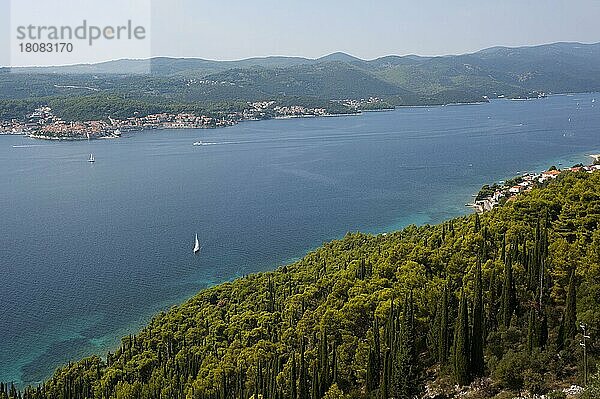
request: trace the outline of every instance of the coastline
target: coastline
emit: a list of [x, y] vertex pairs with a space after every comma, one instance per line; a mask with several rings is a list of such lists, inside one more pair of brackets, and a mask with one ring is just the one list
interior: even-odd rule
[[[465, 206], [473, 209], [477, 213], [485, 213], [517, 197], [523, 193], [535, 188], [543, 187], [545, 183], [554, 179], [564, 172], [583, 172], [592, 173], [600, 171], [600, 154], [587, 155], [581, 154], [578, 158], [579, 162], [575, 165], [571, 166], [560, 167], [563, 162], [550, 162], [550, 164], [558, 164], [559, 168], [552, 170], [555, 166], [536, 167], [532, 169], [504, 180], [496, 180], [495, 182], [484, 184], [478, 193], [471, 195], [476, 199], [472, 202], [466, 203]], [[585, 163], [584, 159], [589, 159], [590, 157], [595, 161], [590, 164]], [[493, 188], [493, 194], [488, 191]], [[484, 195], [484, 189], [487, 193]]]
[[[331, 118], [342, 117], [359, 116], [365, 113], [390, 112], [398, 109], [407, 108], [424, 108], [454, 106], [481, 105], [489, 104], [489, 101], [480, 101], [476, 102], [452, 103], [443, 104], [396, 106], [392, 108], [357, 110], [356, 112], [336, 113], [296, 115], [282, 116], [277, 116], [266, 118], [250, 118], [233, 121], [231, 125], [203, 126], [153, 126], [141, 127], [124, 131], [124, 133], [139, 133], [145, 130], [166, 130], [189, 129], [199, 130], [204, 129], [213, 129], [224, 128], [235, 125], [240, 123], [257, 121], [274, 120], [304, 119], [321, 118]], [[92, 136], [88, 137], [78, 136], [55, 136], [35, 134], [23, 132], [14, 135], [21, 135], [40, 140], [65, 141], [78, 141], [108, 139], [119, 139], [122, 135]], [[0, 135], [12, 135], [9, 133], [0, 133]]]
[[[166, 304], [165, 307], [166, 308], [170, 307], [173, 303], [178, 304], [185, 301], [190, 298], [196, 294], [192, 294], [192, 296], [189, 296], [183, 297], [181, 301], [179, 300], [170, 304]], [[136, 318], [136, 326], [131, 329], [136, 330], [138, 330], [140, 326], [146, 325], [145, 321], [140, 323]], [[229, 281], [230, 280], [225, 280], [223, 281], [215, 282], [208, 283], [207, 287], [201, 289], [203, 290], [208, 287], [215, 285], [220, 284], [223, 282]], [[279, 262], [277, 262], [272, 264], [271, 268], [274, 268], [281, 265], [283, 263]], [[302, 254], [306, 254], [306, 253], [311, 251], [310, 247], [309, 249], [303, 251], [299, 257], [302, 257]], [[457, 206], [458, 205], [462, 206], [464, 202], [455, 202]], [[389, 230], [388, 231], [397, 231], [397, 227]], [[240, 276], [236, 276], [231, 278], [232, 280]], [[153, 313], [150, 315], [150, 319], [152, 314], [156, 314], [158, 312], [151, 312]], [[311, 249], [317, 248], [321, 245], [320, 244], [313, 248]], [[525, 169], [528, 170], [533, 170], [535, 169], [529, 168]], [[111, 350], [110, 348], [114, 349], [114, 345], [107, 350]], [[346, 115], [334, 115], [337, 116], [348, 116]], [[285, 264], [289, 263], [287, 260], [284, 262]], [[364, 231], [366, 230], [361, 228], [360, 231]], [[102, 338], [102, 344], [104, 344], [104, 340]], [[293, 259], [290, 259], [290, 261], [294, 261], [294, 257]], [[103, 351], [104, 355], [106, 354], [106, 351]], [[116, 341], [117, 343], [118, 341], [118, 337]], [[113, 342], [111, 341], [105, 341], [108, 342]], [[548, 165], [550, 164], [549, 162]], [[426, 223], [428, 222], [423, 222]]]
[[[300, 119], [305, 118], [337, 117], [360, 116], [363, 112], [380, 111], [391, 111], [394, 109], [385, 109], [383, 110], [374, 110], [343, 113], [331, 113], [319, 115], [310, 114], [302, 115], [278, 116], [267, 118], [252, 118], [242, 119], [238, 121], [232, 121], [232, 124], [210, 126], [206, 125], [200, 126], [174, 126], [170, 125], [158, 126], [142, 126], [138, 128], [128, 129], [123, 133], [139, 133], [148, 130], [155, 130], [159, 131], [168, 130], [193, 129], [193, 130], [212, 129], [226, 128], [240, 123], [257, 121], [272, 120]], [[85, 136], [55, 136], [22, 132], [17, 134], [7, 133], [0, 133], [0, 135], [22, 135], [31, 138], [40, 140], [63, 141], [79, 141], [109, 139], [117, 139], [122, 137], [122, 134], [116, 135], [112, 134], [99, 136], [95, 135], [87, 137]]]
[[[277, 120], [307, 118], [334, 117], [359, 116], [364, 113], [377, 112], [388, 112], [405, 108], [424, 108], [445, 107], [468, 106], [485, 105], [495, 100], [520, 101], [539, 100], [554, 96], [571, 96], [579, 94], [591, 94], [596, 92], [575, 92], [571, 93], [566, 93], [546, 94], [542, 96], [535, 96], [523, 98], [518, 98], [501, 97], [475, 101], [423, 104], [415, 105], [397, 105], [390, 108], [372, 109], [357, 109], [353, 112], [331, 113], [318, 114], [310, 113], [298, 115], [289, 115], [275, 116], [263, 118], [250, 117], [230, 120], [228, 124], [218, 125], [185, 125], [167, 124], [160, 126], [153, 125], [122, 128], [124, 133], [138, 133], [145, 130], [190, 129], [213, 129], [227, 127], [245, 122], [263, 120]], [[36, 139], [45, 140], [66, 141], [89, 140], [120, 138], [120, 135], [108, 134], [110, 135], [90, 135], [90, 137], [76, 136], [55, 136], [23, 132], [17, 133], [6, 133], [0, 132], [0, 135], [24, 135]]]
[[[245, 276], [239, 273], [230, 278], [223, 280], [207, 280], [203, 281], [203, 288], [195, 289], [190, 295], [183, 295], [173, 301], [166, 301], [157, 306], [160, 310], [149, 310], [142, 315], [138, 317], [130, 324], [119, 329], [116, 335], [109, 334], [91, 341], [90, 344], [97, 347], [96, 354], [105, 361], [109, 352], [113, 352], [120, 347], [121, 338], [130, 334], [136, 334], [147, 325], [157, 314], [185, 304], [204, 291], [220, 285], [230, 283]], [[461, 214], [454, 215], [448, 219], [438, 220], [423, 220], [415, 223], [418, 213], [408, 218], [412, 221], [407, 223], [390, 225], [390, 227], [377, 228], [377, 232], [369, 232], [369, 228], [361, 229], [354, 231], [349, 231], [326, 239], [320, 243], [306, 248], [296, 256], [291, 257], [281, 261], [263, 265], [251, 273], [261, 273], [274, 271], [283, 266], [289, 265], [301, 259], [312, 252], [320, 248], [326, 243], [341, 239], [349, 233], [358, 232], [375, 236], [392, 234], [413, 225], [418, 226], [441, 223], [447, 220], [462, 216]], [[42, 380], [49, 378], [52, 374], [46, 377]], [[44, 381], [35, 381], [36, 384]], [[52, 368], [52, 373], [57, 369]]]
[[85, 141], [90, 140], [113, 139], [117, 139], [121, 136], [114, 135], [106, 136], [102, 136], [90, 138], [85, 137], [61, 136], [51, 136], [31, 134], [22, 134], [25, 136], [30, 138], [42, 140], [59, 141]]

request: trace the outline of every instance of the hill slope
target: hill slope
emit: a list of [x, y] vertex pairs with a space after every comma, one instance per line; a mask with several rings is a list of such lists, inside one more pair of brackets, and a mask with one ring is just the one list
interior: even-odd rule
[[[316, 59], [296, 57], [274, 57], [254, 58], [237, 61], [215, 61], [199, 59], [158, 57], [148, 60], [120, 60], [97, 64], [42, 68], [15, 68], [16, 74], [0, 69], [0, 100], [25, 100], [31, 105], [42, 97], [85, 97], [98, 93], [153, 103], [195, 104], [201, 102], [274, 100], [286, 97], [326, 100], [380, 97], [392, 105], [428, 105], [458, 102], [474, 102], [502, 95], [509, 97], [536, 96], [541, 93], [552, 93], [600, 91], [600, 44], [556, 43], [542, 46], [513, 48], [497, 47], [471, 54], [439, 57], [389, 56], [367, 61], [342, 53], [336, 53]], [[0, 101], [0, 115], [12, 116], [11, 109], [21, 109]], [[143, 74], [149, 67], [152, 74]]]
[[[155, 317], [138, 335], [123, 338], [121, 347], [104, 361], [95, 356], [64, 367], [39, 388], [26, 391], [27, 398], [246, 398], [262, 396], [266, 398], [402, 398], [437, 389], [452, 398], [453, 383], [468, 384], [478, 376], [491, 376], [493, 383], [483, 383], [477, 397], [492, 397], [501, 390], [544, 392], [582, 380], [578, 322], [586, 322], [592, 337], [598, 336], [600, 324], [600, 173], [563, 173], [556, 182], [518, 197], [492, 212], [455, 219], [436, 226], [410, 227], [392, 234], [373, 236], [357, 233], [327, 244], [297, 262], [268, 273], [255, 274], [202, 291], [187, 302]], [[595, 366], [598, 353], [593, 337], [589, 347], [590, 364]]]

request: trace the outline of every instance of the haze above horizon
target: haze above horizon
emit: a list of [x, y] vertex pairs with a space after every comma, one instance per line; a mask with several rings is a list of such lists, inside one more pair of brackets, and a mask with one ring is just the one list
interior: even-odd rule
[[[389, 55], [407, 55], [434, 56], [471, 53], [486, 48], [498, 46], [516, 47], [561, 42], [593, 43], [600, 41], [600, 2], [593, 0], [568, 1], [556, 0], [525, 2], [514, 0], [491, 3], [472, 0], [460, 0], [449, 2], [442, 0], [425, 0], [416, 4], [386, 0], [381, 0], [375, 5], [356, 0], [319, 2], [290, 0], [284, 3], [273, 0], [260, 0], [250, 3], [236, 0], [226, 3], [185, 0], [168, 1], [160, 0], [147, 0], [152, 14], [151, 35], [152, 57], [200, 58], [210, 60], [234, 60], [271, 56], [296, 56], [308, 58], [318, 58], [326, 54], [342, 52], [367, 60]], [[10, 29], [9, 12], [0, 15], [0, 48], [9, 48]], [[115, 59], [114, 54], [99, 52], [88, 63], [94, 63]], [[64, 7], [56, 7], [57, 20], [70, 12]], [[0, 53], [0, 65], [8, 65], [6, 50]], [[0, 0], [0, 5], [8, 7], [9, 0]], [[120, 22], [116, 11], [115, 23]]]

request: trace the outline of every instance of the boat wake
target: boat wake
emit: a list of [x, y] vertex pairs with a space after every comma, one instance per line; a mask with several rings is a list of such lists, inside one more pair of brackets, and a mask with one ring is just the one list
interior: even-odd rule
[[205, 142], [199, 141], [192, 144], [195, 146], [203, 146], [222, 145], [242, 144], [247, 143], [252, 143], [252, 141], [248, 141], [244, 142], [243, 141], [235, 142]]

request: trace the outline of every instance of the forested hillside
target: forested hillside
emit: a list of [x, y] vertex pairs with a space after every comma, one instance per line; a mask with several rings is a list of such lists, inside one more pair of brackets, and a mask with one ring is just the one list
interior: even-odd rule
[[[25, 390], [26, 398], [281, 398], [302, 399], [333, 398], [409, 398], [428, 392], [438, 398], [452, 397], [456, 385], [473, 385], [464, 398], [512, 398], [511, 392], [545, 393], [585, 381], [580, 322], [588, 327], [587, 350], [590, 376], [596, 372], [600, 318], [600, 173], [564, 173], [547, 187], [524, 194], [489, 213], [458, 218], [435, 226], [409, 227], [399, 232], [375, 236], [355, 233], [322, 246], [295, 263], [267, 273], [254, 274], [204, 290], [184, 304], [158, 315], [137, 335], [124, 337], [120, 348], [103, 359], [94, 356], [63, 367], [43, 385]], [[17, 395], [15, 388], [3, 385], [0, 399]], [[591, 388], [586, 397], [595, 397]]]
[[[107, 112], [120, 108], [123, 101], [131, 101], [137, 108], [127, 107], [119, 114], [129, 117], [159, 108], [167, 112], [173, 109], [183, 109], [189, 112], [220, 106], [217, 110], [223, 111], [240, 102], [274, 100], [283, 101], [287, 98], [300, 98], [305, 103], [315, 104], [323, 101], [377, 97], [394, 106], [417, 105], [436, 105], [461, 102], [479, 102], [500, 96], [518, 98], [533, 97], [550, 93], [585, 92], [600, 91], [600, 44], [555, 43], [540, 46], [512, 48], [496, 47], [470, 54], [438, 57], [388, 56], [370, 60], [362, 60], [343, 53], [336, 53], [316, 59], [296, 57], [270, 57], [231, 61], [214, 61], [199, 59], [154, 58], [149, 60], [118, 60], [98, 64], [40, 68], [15, 68], [12, 74], [8, 68], [0, 68], [0, 119], [22, 119], [40, 104], [53, 103], [55, 114], [65, 119], [108, 118]], [[74, 107], [83, 111], [73, 112]], [[76, 105], [69, 108], [66, 103]]]

